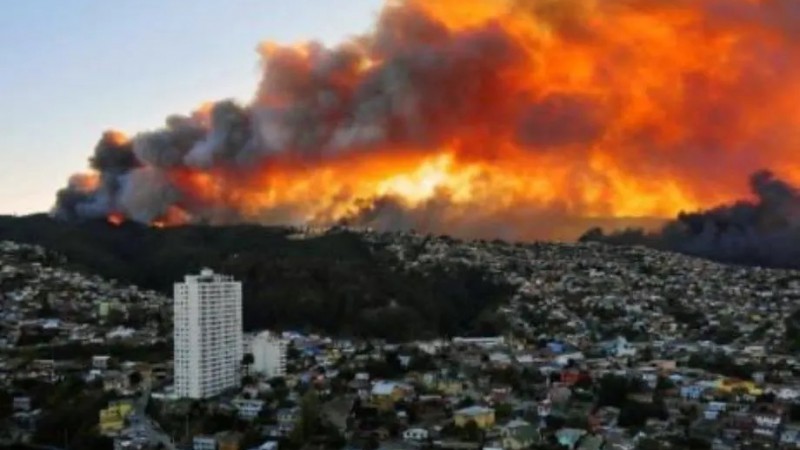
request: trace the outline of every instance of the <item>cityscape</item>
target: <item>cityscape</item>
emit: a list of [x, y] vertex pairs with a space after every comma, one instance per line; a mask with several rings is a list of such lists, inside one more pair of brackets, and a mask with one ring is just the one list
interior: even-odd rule
[[0, 450], [800, 450], [800, 0], [130, 0], [36, 0], [0, 4], [0, 112]]
[[[390, 242], [397, 261], [409, 270], [434, 271], [436, 265], [473, 265], [503, 276], [516, 291], [492, 312], [503, 321], [502, 333], [394, 342], [383, 339], [344, 337], [285, 330], [242, 330], [242, 282], [205, 268], [174, 283], [174, 298], [66, 270], [66, 258], [40, 247], [4, 242], [0, 247], [3, 299], [3, 339], [4, 442], [48, 442], [61, 448], [168, 449], [271, 449], [275, 448], [478, 449], [796, 448], [800, 439], [800, 359], [797, 355], [798, 324], [790, 319], [800, 297], [800, 274], [793, 271], [738, 268], [653, 250], [592, 244], [519, 245], [463, 241], [412, 234], [332, 230], [315, 232], [312, 238], [333, 233], [356, 233], [365, 240]], [[94, 416], [70, 419], [73, 410]], [[704, 300], [688, 303], [687, 296]]]

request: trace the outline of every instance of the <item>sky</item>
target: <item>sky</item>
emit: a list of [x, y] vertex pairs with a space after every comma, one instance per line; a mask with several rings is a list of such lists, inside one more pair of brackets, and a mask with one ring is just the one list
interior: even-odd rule
[[232, 98], [247, 102], [255, 92], [259, 77], [258, 43], [267, 40], [290, 43], [314, 39], [330, 45], [370, 29], [383, 0], [164, 0], [29, 0], [5, 3], [0, 18], [0, 174], [0, 214], [25, 214], [50, 210], [56, 190], [65, 185], [70, 174], [86, 169], [89, 155], [104, 129], [118, 129], [130, 134], [159, 127], [169, 114], [190, 112], [205, 101]]

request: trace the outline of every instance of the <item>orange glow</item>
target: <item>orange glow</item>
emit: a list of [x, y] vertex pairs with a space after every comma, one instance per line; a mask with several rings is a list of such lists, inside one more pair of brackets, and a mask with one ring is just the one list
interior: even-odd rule
[[[526, 57], [498, 69], [504, 81], [498, 94], [542, 99], [559, 95], [584, 98], [592, 120], [599, 121], [597, 136], [584, 140], [579, 137], [553, 151], [524, 148], [510, 135], [458, 129], [451, 144], [423, 152], [368, 152], [318, 165], [298, 167], [275, 165], [264, 171], [261, 179], [231, 190], [208, 180], [202, 193], [219, 200], [218, 189], [255, 216], [266, 210], [291, 210], [298, 221], [328, 221], [351, 213], [356, 200], [392, 195], [411, 207], [444, 195], [452, 204], [501, 211], [517, 204], [558, 205], [570, 214], [586, 217], [663, 217], [747, 196], [746, 178], [750, 171], [766, 166], [799, 182], [790, 144], [798, 143], [798, 132], [788, 132], [783, 142], [753, 150], [739, 149], [740, 143], [758, 140], [765, 128], [780, 123], [800, 127], [800, 106], [788, 100], [800, 93], [800, 78], [779, 79], [766, 68], [759, 74], [750, 66], [752, 53], [745, 51], [753, 42], [780, 50], [789, 44], [755, 17], [752, 24], [727, 23], [713, 16], [712, 1], [687, 2], [564, 0], [521, 2], [497, 0], [390, 1], [390, 7], [421, 9], [432, 21], [439, 21], [454, 33], [466, 32], [489, 23], [502, 27], [524, 50]], [[280, 47], [270, 43], [261, 48], [266, 59], [280, 52], [291, 52], [299, 64], [310, 64], [310, 46]], [[516, 107], [512, 99], [493, 99], [484, 110], [486, 115], [472, 118], [478, 124]], [[780, 83], [781, 89], [763, 91], [768, 80]], [[735, 159], [753, 159], [752, 165], [736, 166]], [[704, 144], [717, 148], [689, 148], [686, 144]], [[749, 83], [757, 84], [761, 91], [746, 89]], [[272, 99], [262, 96], [259, 101], [269, 103]]]
[[121, 146], [126, 144], [130, 142], [130, 138], [123, 132], [116, 130], [110, 130], [105, 132], [105, 139], [111, 144], [117, 146]]
[[95, 172], [90, 172], [88, 173], [82, 173], [74, 175], [70, 178], [70, 183], [76, 191], [86, 193], [94, 191], [100, 186], [100, 176]]
[[[781, 1], [731, 0], [389, 0], [373, 33], [353, 39], [332, 49], [313, 42], [286, 46], [267, 41], [259, 46], [265, 76], [246, 113], [252, 114], [259, 156], [241, 170], [240, 160], [170, 166], [163, 171], [181, 196], [154, 221], [155, 227], [197, 221], [327, 225], [362, 217], [383, 206], [391, 223], [411, 217], [409, 226], [470, 236], [491, 235], [500, 224], [514, 224], [513, 238], [573, 238], [577, 230], [552, 218], [664, 218], [749, 196], [746, 179], [754, 170], [769, 169], [790, 182], [800, 182], [797, 154], [800, 143], [800, 37], [790, 19], [782, 16]], [[192, 116], [206, 129], [213, 127], [213, 104], [206, 105]], [[113, 142], [128, 141], [121, 133]], [[550, 229], [539, 223], [552, 220]]]
[[108, 223], [114, 226], [121, 226], [125, 221], [125, 216], [119, 213], [111, 213], [107, 218]]

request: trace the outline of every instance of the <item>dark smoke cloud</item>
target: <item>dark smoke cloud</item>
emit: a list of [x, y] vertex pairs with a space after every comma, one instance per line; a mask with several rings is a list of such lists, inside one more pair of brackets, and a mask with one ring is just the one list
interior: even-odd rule
[[224, 101], [214, 105], [211, 115], [211, 129], [204, 139], [198, 141], [184, 158], [184, 163], [189, 166], [204, 169], [212, 167], [218, 164], [236, 164], [245, 158], [247, 154], [251, 152], [254, 145], [251, 130], [249, 112], [244, 108], [231, 101]]
[[[463, 129], [479, 126], [503, 131], [508, 125], [505, 114], [493, 114], [488, 108], [505, 108], [496, 92], [503, 91], [502, 69], [523, 57], [523, 52], [515, 40], [494, 23], [455, 33], [408, 3], [385, 9], [374, 34], [359, 44], [349, 43], [333, 48], [311, 43], [303, 52], [293, 48], [273, 48], [265, 59], [264, 74], [255, 103], [245, 107], [228, 100], [213, 104], [208, 114], [169, 117], [163, 129], [141, 133], [122, 143], [110, 132], [99, 141], [89, 166], [101, 175], [97, 190], [80, 189], [71, 182], [59, 192], [53, 214], [63, 218], [98, 217], [114, 212], [145, 223], [160, 218], [173, 206], [185, 212], [191, 221], [220, 223], [245, 220], [225, 204], [210, 205], [196, 200], [167, 174], [171, 171], [213, 171], [219, 189], [233, 191], [221, 193], [220, 200], [235, 195], [236, 185], [275, 156], [290, 156], [312, 162], [317, 158], [336, 157], [340, 153], [410, 147], [435, 147]], [[365, 73], [359, 68], [365, 53], [382, 63]], [[270, 215], [285, 215], [281, 210]], [[495, 124], [485, 118], [496, 118]], [[259, 220], [259, 213], [250, 219]]]
[[204, 138], [206, 131], [197, 121], [185, 116], [173, 116], [167, 119], [165, 129], [140, 134], [133, 140], [133, 150], [137, 158], [145, 164], [158, 168], [167, 169], [182, 165], [186, 156], [197, 142]]
[[[590, 167], [600, 159], [621, 175], [668, 180], [691, 186], [689, 196], [705, 189], [728, 189], [732, 179], [761, 167], [783, 168], [784, 147], [774, 142], [789, 142], [797, 122], [784, 106], [775, 115], [763, 108], [784, 91], [785, 80], [797, 80], [800, 9], [796, 0], [743, 1], [719, 0], [517, 0], [513, 13], [534, 17], [549, 39], [515, 35], [494, 20], [463, 28], [450, 28], [420, 7], [424, 1], [389, 1], [372, 33], [333, 48], [314, 43], [296, 47], [263, 46], [263, 75], [253, 102], [245, 106], [223, 100], [193, 115], [170, 116], [162, 128], [137, 134], [130, 141], [108, 132], [97, 145], [89, 163], [97, 178], [76, 175], [57, 193], [54, 215], [68, 219], [93, 218], [115, 213], [146, 224], [176, 214], [190, 223], [226, 224], [246, 221], [295, 224], [309, 219], [309, 209], [297, 202], [278, 201], [266, 208], [236, 205], [248, 188], [274, 194], [271, 176], [284, 166], [305, 168], [363, 152], [440, 151], [454, 147], [455, 161], [504, 162], [504, 144], [515, 143], [529, 151], [524, 158], [560, 161], [574, 186], [558, 186], [563, 203], [491, 205], [493, 196], [481, 195], [484, 204], [456, 202], [445, 191], [413, 206], [394, 196], [379, 196], [351, 204], [357, 193], [343, 192], [335, 207], [320, 213], [319, 223], [329, 224], [339, 219], [342, 206], [353, 209], [346, 222], [384, 229], [412, 229], [471, 237], [502, 237], [510, 239], [575, 238], [592, 224], [579, 217], [587, 201], [582, 194], [587, 185], [599, 188], [594, 211], [614, 211], [609, 199], [611, 170]], [[636, 232], [599, 237], [609, 240], [631, 239], [696, 253], [749, 255], [764, 238], [778, 246], [792, 234], [796, 192], [768, 175], [760, 175], [752, 181], [759, 201], [681, 217], [659, 234]], [[697, 12], [699, 23], [675, 25], [709, 39], [743, 31], [736, 48], [718, 58], [736, 60], [719, 71], [691, 70], [678, 76], [664, 87], [642, 85], [635, 63], [637, 35], [620, 43], [603, 35], [621, 12], [660, 13], [671, 10]], [[590, 83], [560, 81], [553, 86], [519, 81], [568, 59], [571, 53], [546, 52], [549, 40], [597, 56]], [[618, 131], [628, 104], [642, 94], [664, 114]], [[202, 196], [197, 186], [208, 180], [212, 195]], [[764, 116], [749, 124], [748, 113], [764, 109]], [[712, 159], [719, 175], [709, 176], [707, 166]], [[520, 166], [520, 175], [543, 173]], [[720, 72], [735, 79], [720, 85]], [[669, 101], [674, 93], [685, 94], [674, 105]], [[627, 95], [628, 82], [635, 87], [636, 96]], [[677, 53], [691, 53], [692, 48], [679, 48]]]
[[85, 217], [90, 218], [103, 217], [108, 213], [109, 207], [108, 205], [109, 201], [108, 197], [92, 188], [87, 187], [95, 183], [92, 177], [81, 174], [71, 176], [66, 187], [58, 191], [56, 195], [56, 208], [53, 212], [57, 217], [70, 220], [73, 220]]
[[134, 153], [131, 143], [124, 137], [114, 132], [110, 131], [105, 133], [96, 146], [93, 155], [90, 159], [90, 166], [99, 172], [104, 173], [123, 174], [140, 165]]
[[723, 262], [774, 267], [800, 268], [800, 191], [767, 171], [761, 171], [751, 176], [750, 185], [756, 200], [750, 201], [740, 201], [731, 205], [717, 207], [706, 211], [680, 214], [676, 219], [666, 224], [659, 232], [648, 233], [638, 229], [627, 229], [606, 234], [600, 227], [590, 230], [581, 239], [585, 241], [596, 241], [619, 245], [643, 245], [712, 259]]
[[123, 189], [119, 196], [119, 209], [127, 214], [132, 219], [142, 223], [150, 223], [167, 214], [170, 207], [181, 200], [181, 194], [173, 187], [166, 174], [159, 169], [147, 167], [135, 170], [129, 174]]
[[95, 147], [93, 154], [89, 160], [90, 167], [100, 174], [98, 179], [85, 175], [73, 175], [70, 179], [67, 186], [57, 193], [56, 204], [54, 211], [54, 216], [68, 219], [104, 217], [108, 214], [117, 210], [118, 196], [126, 185], [128, 174], [142, 165], [134, 154], [132, 145], [124, 136], [117, 132], [107, 131], [101, 138]]

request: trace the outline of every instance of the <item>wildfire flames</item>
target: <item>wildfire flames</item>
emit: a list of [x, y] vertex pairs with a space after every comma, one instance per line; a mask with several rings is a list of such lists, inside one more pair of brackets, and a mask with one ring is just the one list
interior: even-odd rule
[[60, 217], [107, 217], [114, 223], [126, 219], [163, 226], [187, 223], [356, 224], [386, 229], [407, 228], [472, 237], [571, 238], [595, 223], [615, 218], [667, 217], [748, 196], [747, 177], [756, 170], [767, 168], [790, 182], [800, 182], [800, 168], [794, 155], [800, 141], [800, 4], [794, 0], [409, 0], [387, 2], [373, 32], [330, 49], [312, 41], [292, 46], [262, 43], [263, 77], [252, 103], [242, 106], [229, 101], [208, 104], [191, 115], [168, 117], [165, 128], [129, 137], [108, 131], [96, 146], [89, 174], [74, 176], [59, 194], [55, 211]]
[[123, 215], [118, 213], [112, 213], [107, 216], [107, 220], [109, 224], [116, 226], [121, 226], [125, 219]]

